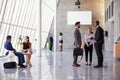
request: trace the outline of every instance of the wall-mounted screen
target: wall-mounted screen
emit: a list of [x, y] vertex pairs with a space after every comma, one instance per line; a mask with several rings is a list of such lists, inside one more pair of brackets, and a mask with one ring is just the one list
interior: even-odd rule
[[92, 12], [90, 11], [68, 11], [67, 16], [67, 24], [70, 25], [74, 25], [76, 21], [77, 22], [80, 21], [81, 23], [81, 25], [92, 25]]

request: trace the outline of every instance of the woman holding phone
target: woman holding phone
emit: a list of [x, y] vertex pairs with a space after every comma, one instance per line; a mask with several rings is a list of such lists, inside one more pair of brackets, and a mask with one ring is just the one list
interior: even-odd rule
[[[91, 66], [92, 62], [92, 57], [93, 47], [94, 39], [94, 35], [92, 31], [92, 29], [93, 28], [89, 27], [87, 33], [88, 34], [85, 34], [84, 38], [85, 36], [85, 41], [84, 39], [85, 43], [84, 48], [85, 49], [85, 53], [86, 65], [87, 65]], [[88, 60], [88, 54], [89, 56], [89, 63]]]

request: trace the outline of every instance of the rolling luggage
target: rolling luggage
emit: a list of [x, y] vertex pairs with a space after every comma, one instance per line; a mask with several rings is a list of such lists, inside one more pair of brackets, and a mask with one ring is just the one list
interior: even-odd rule
[[13, 61], [14, 62], [7, 62], [3, 64], [5, 65], [3, 65], [5, 69], [13, 69], [17, 67], [17, 63]]

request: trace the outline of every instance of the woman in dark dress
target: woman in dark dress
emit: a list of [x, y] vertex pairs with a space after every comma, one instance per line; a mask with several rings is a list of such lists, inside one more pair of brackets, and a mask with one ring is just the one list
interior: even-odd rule
[[26, 63], [27, 67], [32, 67], [30, 59], [31, 59], [32, 49], [32, 45], [30, 41], [29, 42], [29, 37], [27, 36], [25, 36], [25, 42], [23, 42], [23, 52], [26, 53], [27, 65]]

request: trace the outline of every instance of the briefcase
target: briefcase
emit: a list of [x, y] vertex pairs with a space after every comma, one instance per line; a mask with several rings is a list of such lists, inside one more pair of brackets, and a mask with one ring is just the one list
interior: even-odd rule
[[74, 48], [73, 52], [73, 56], [83, 56], [83, 49], [79, 48]]
[[73, 52], [73, 56], [77, 56], [78, 57], [77, 61], [80, 62], [82, 60], [83, 56], [83, 49], [79, 48], [74, 48]]
[[14, 62], [7, 62], [3, 64], [4, 68], [7, 69], [13, 69], [17, 67], [17, 63], [13, 61]]

